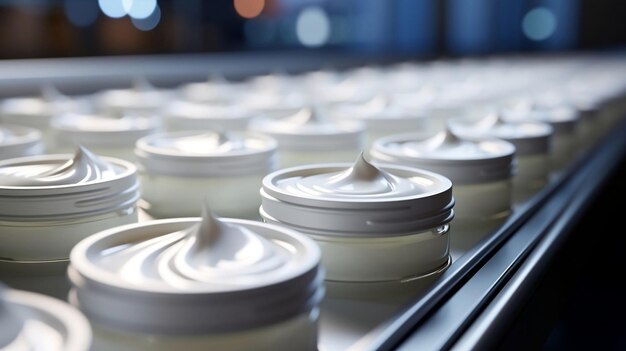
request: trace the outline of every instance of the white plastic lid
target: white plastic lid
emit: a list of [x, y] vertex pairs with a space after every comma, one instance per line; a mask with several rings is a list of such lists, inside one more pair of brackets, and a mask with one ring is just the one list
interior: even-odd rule
[[373, 131], [388, 130], [416, 130], [425, 128], [429, 122], [429, 118], [424, 112], [417, 109], [408, 108], [398, 103], [389, 96], [379, 95], [361, 104], [345, 104], [336, 106], [331, 110], [334, 117], [340, 120], [354, 120], [363, 121], [369, 130]]
[[14, 125], [4, 124], [0, 124], [0, 160], [18, 157], [36, 155], [42, 153], [44, 149], [41, 139], [41, 133], [37, 130], [32, 128]]
[[245, 130], [250, 120], [256, 113], [249, 110], [238, 105], [224, 104], [220, 105], [214, 104], [197, 103], [178, 100], [171, 103], [165, 110], [164, 115], [166, 122], [170, 127], [193, 130], [199, 129], [221, 131]]
[[305, 151], [332, 150], [350, 148], [357, 149], [361, 148], [364, 129], [364, 125], [357, 122], [335, 122], [325, 117], [324, 113], [317, 108], [308, 107], [299, 110], [293, 114], [282, 118], [262, 117], [252, 120], [250, 129], [270, 136], [277, 140], [280, 148], [287, 150], [301, 150]]
[[97, 93], [94, 97], [96, 105], [100, 111], [117, 115], [123, 115], [129, 112], [151, 114], [163, 107], [169, 101], [173, 94], [170, 90], [157, 89], [144, 79], [134, 79], [132, 88], [126, 89], [115, 89], [107, 90]]
[[59, 300], [39, 294], [17, 290], [8, 290], [0, 287], [0, 350], [58, 351], [88, 351], [91, 345], [92, 333], [88, 322], [84, 316], [71, 306]]
[[40, 96], [11, 98], [3, 100], [0, 104], [0, 115], [3, 121], [9, 123], [28, 126], [33, 128], [42, 129], [48, 128], [50, 118], [56, 115], [73, 112], [82, 113], [90, 112], [91, 107], [87, 102], [69, 97], [62, 94], [52, 86], [43, 86]]
[[263, 217], [298, 228], [302, 232], [319, 235], [341, 235], [357, 237], [365, 236], [378, 237], [389, 235], [407, 235], [426, 230], [430, 230], [449, 222], [453, 216], [452, 183], [447, 178], [434, 173], [418, 169], [393, 165], [373, 166], [361, 154], [354, 164], [319, 164], [288, 168], [271, 173], [263, 179], [261, 213]]
[[233, 132], [227, 133], [204, 131], [186, 131], [180, 132], [156, 134], [142, 138], [137, 143], [135, 153], [146, 172], [154, 174], [189, 177], [212, 176], [245, 175], [268, 172], [274, 169], [276, 161], [275, 154], [277, 144], [275, 140], [266, 136], [245, 132]]
[[439, 173], [451, 179], [455, 184], [480, 183], [501, 180], [511, 177], [513, 168], [514, 145], [506, 141], [498, 139], [474, 139], [460, 138], [449, 130], [445, 130], [432, 137], [424, 139], [414, 134], [404, 134], [387, 137], [380, 139], [374, 143], [371, 152], [372, 157], [376, 161], [394, 163], [423, 168]]
[[516, 154], [522, 156], [526, 155], [545, 154], [549, 153], [551, 138], [554, 132], [552, 127], [549, 124], [537, 121], [517, 122], [505, 121], [498, 113], [493, 113], [477, 120], [468, 120], [460, 118], [456, 119], [449, 119], [447, 123], [450, 129], [457, 135], [468, 138], [497, 138], [511, 142], [515, 146]]
[[554, 106], [548, 105], [542, 105], [528, 100], [524, 100], [516, 104], [509, 108], [503, 110], [503, 117], [508, 120], [513, 121], [538, 121], [550, 124], [554, 129], [554, 134], [566, 134], [574, 132], [577, 124], [580, 119], [580, 115], [575, 108], [564, 104], [558, 104]]
[[179, 90], [182, 98], [191, 102], [204, 103], [231, 103], [237, 99], [237, 95], [241, 92], [236, 85], [232, 84], [222, 76], [218, 75], [210, 75], [206, 81], [190, 83], [182, 85]]
[[[98, 157], [82, 147], [73, 155], [44, 155], [11, 159], [0, 162], [0, 220], [25, 221], [59, 220], [85, 217], [112, 212], [133, 206], [139, 198], [139, 185], [136, 178], [136, 169], [134, 165], [126, 161], [113, 158]], [[59, 240], [50, 236], [49, 240]]]
[[70, 299], [93, 321], [116, 329], [140, 331], [155, 334], [200, 334], [237, 331], [264, 326], [290, 319], [303, 313], [308, 313], [319, 304], [323, 294], [323, 274], [320, 267], [320, 250], [313, 241], [294, 231], [260, 222], [234, 219], [217, 219], [205, 210], [202, 218], [187, 218], [160, 220], [118, 227], [98, 233], [78, 243], [72, 251], [69, 276], [74, 288]]
[[121, 118], [109, 116], [95, 115], [68, 114], [56, 117], [51, 120], [51, 127], [56, 133], [58, 143], [62, 145], [83, 145], [87, 147], [103, 147], [124, 148], [133, 147], [138, 139], [144, 136], [152, 134], [156, 132], [160, 129], [160, 123], [158, 119], [154, 117], [139, 116], [127, 115]]

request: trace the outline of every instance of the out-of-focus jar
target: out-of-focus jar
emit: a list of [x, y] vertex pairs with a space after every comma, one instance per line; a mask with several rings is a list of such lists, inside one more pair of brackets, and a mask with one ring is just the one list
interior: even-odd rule
[[451, 248], [456, 251], [464, 251], [501, 224], [511, 212], [512, 198], [512, 176], [515, 148], [513, 144], [499, 139], [473, 139], [461, 138], [447, 129], [430, 138], [423, 139], [411, 134], [403, 134], [380, 139], [375, 143], [371, 153], [374, 161], [399, 164], [406, 166], [417, 167], [438, 173], [449, 178], [454, 185], [455, 209], [455, 218], [452, 223], [451, 238]]
[[366, 149], [369, 150], [375, 141], [380, 138], [394, 134], [412, 132], [427, 136], [435, 133], [433, 120], [423, 110], [406, 108], [399, 104], [395, 103], [392, 98], [380, 95], [364, 103], [358, 104], [347, 104], [339, 105], [331, 110], [333, 118], [343, 121], [361, 121], [365, 123], [366, 127]]
[[32, 351], [89, 351], [92, 340], [92, 333], [87, 319], [73, 307], [59, 300], [38, 294], [19, 290], [10, 290], [0, 287], [0, 350], [7, 351], [27, 350]]
[[239, 96], [246, 87], [241, 83], [232, 83], [222, 76], [216, 75], [210, 75], [206, 81], [202, 82], [198, 82], [188, 83], [181, 86], [178, 91], [182, 99], [191, 102], [213, 104], [232, 104], [236, 102]]
[[448, 120], [448, 125], [455, 134], [468, 138], [496, 138], [508, 141], [515, 146], [516, 171], [513, 178], [513, 202], [518, 204], [527, 200], [540, 190], [547, 183], [550, 171], [549, 157], [551, 140], [553, 133], [553, 129], [548, 123], [530, 121], [526, 122], [505, 122], [498, 113], [493, 113], [476, 120], [466, 120], [461, 118]]
[[238, 132], [224, 133], [203, 131], [181, 132], [157, 134], [140, 139], [136, 146], [136, 153], [140, 168], [140, 175], [142, 187], [142, 199], [146, 206], [145, 210], [155, 218], [192, 216], [199, 211], [205, 198], [212, 203], [214, 211], [223, 216], [242, 218], [257, 218], [260, 199], [258, 191], [262, 178], [276, 168], [276, 141], [269, 137], [246, 132]]
[[164, 122], [168, 130], [172, 131], [195, 130], [207, 130], [229, 132], [227, 131], [246, 130], [250, 121], [256, 114], [249, 110], [236, 105], [226, 104], [215, 104], [197, 103], [178, 100], [171, 103], [163, 112]]
[[352, 160], [360, 151], [363, 145], [364, 125], [358, 122], [351, 121], [345, 122], [336, 122], [325, 118], [318, 108], [304, 108], [292, 115], [278, 118], [266, 117], [261, 117], [253, 120], [250, 125], [251, 130], [270, 136], [278, 142], [279, 164], [281, 168], [313, 163], [330, 162], [346, 162]]
[[562, 170], [567, 167], [577, 154], [579, 150], [578, 139], [579, 134], [578, 129], [580, 118], [580, 114], [573, 108], [567, 105], [545, 106], [527, 101], [523, 101], [503, 111], [503, 117], [508, 121], [537, 121], [547, 123], [553, 127], [554, 131], [550, 160], [551, 170], [557, 172]]
[[73, 286], [69, 300], [81, 309], [91, 322], [94, 330], [94, 350], [223, 350], [227, 351], [260, 350], [317, 350], [317, 326], [319, 307], [324, 291], [319, 249], [313, 241], [295, 231], [255, 221], [216, 218], [205, 211], [203, 218], [184, 218], [153, 221], [106, 230], [83, 240], [72, 250], [69, 276]]
[[67, 113], [89, 113], [92, 109], [91, 103], [85, 99], [72, 98], [64, 95], [51, 86], [45, 86], [42, 90], [41, 96], [23, 97], [19, 97], [6, 99], [0, 102], [0, 121], [10, 124], [24, 126], [37, 129], [42, 133], [42, 141], [47, 149], [53, 144], [53, 137], [50, 133], [49, 125], [52, 117]]
[[127, 115], [121, 118], [101, 115], [89, 115], [68, 114], [54, 117], [51, 122], [51, 128], [55, 137], [56, 152], [67, 152], [81, 145], [89, 149], [98, 155], [120, 158], [131, 161], [135, 161], [134, 150], [135, 144], [139, 138], [161, 131], [161, 122], [155, 117]]
[[412, 168], [392, 165], [378, 167], [371, 164], [360, 155], [355, 163], [334, 163], [309, 165], [278, 170], [263, 179], [261, 215], [266, 222], [280, 225], [297, 230], [310, 236], [321, 246], [323, 263], [329, 281], [340, 282], [396, 282], [426, 275], [447, 265], [449, 260], [448, 225], [453, 216], [452, 184], [448, 179], [437, 174]]
[[8, 159], [18, 157], [38, 155], [44, 152], [44, 146], [41, 140], [41, 134], [37, 129], [16, 125], [4, 124], [0, 124], [0, 160]]
[[63, 298], [67, 293], [68, 286], [64, 271], [67, 266], [70, 250], [80, 240], [96, 232], [115, 226], [137, 222], [136, 203], [139, 197], [139, 185], [137, 181], [135, 166], [125, 160], [110, 158], [99, 158], [81, 147], [75, 155], [45, 155], [11, 159], [0, 162], [0, 280], [16, 288], [40, 292]]
[[172, 91], [165, 89], [157, 89], [144, 79], [134, 79], [132, 88], [120, 89], [111, 89], [102, 91], [95, 94], [93, 98], [96, 109], [100, 113], [117, 117], [121, 117], [127, 114], [153, 116], [170, 101], [174, 95]]

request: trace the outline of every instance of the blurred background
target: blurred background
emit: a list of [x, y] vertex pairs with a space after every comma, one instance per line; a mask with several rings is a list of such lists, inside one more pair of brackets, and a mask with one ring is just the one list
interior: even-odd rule
[[357, 53], [361, 55], [399, 55], [425, 58], [519, 52], [618, 49], [626, 45], [626, 1], [618, 0], [222, 0], [0, 0], [0, 58], [30, 58], [212, 52], [266, 51], [295, 51], [310, 50]]

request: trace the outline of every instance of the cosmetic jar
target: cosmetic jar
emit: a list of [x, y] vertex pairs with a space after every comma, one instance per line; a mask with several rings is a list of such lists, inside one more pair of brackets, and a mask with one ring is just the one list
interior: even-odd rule
[[267, 117], [255, 118], [250, 125], [250, 130], [267, 135], [275, 139], [278, 143], [279, 165], [283, 168], [312, 163], [333, 162], [349, 162], [359, 153], [363, 145], [364, 127], [362, 123], [350, 121], [346, 122], [338, 122], [327, 119], [319, 109], [307, 107], [289, 116], [277, 118]]
[[238, 218], [258, 218], [258, 208], [260, 204], [259, 188], [263, 177], [276, 168], [276, 141], [269, 137], [247, 132], [235, 132], [225, 133], [205, 131], [185, 131], [157, 134], [142, 138], [137, 142], [136, 151], [142, 188], [142, 199], [147, 213], [156, 218], [193, 216], [198, 213], [205, 198], [213, 205], [213, 210], [220, 215]]
[[44, 146], [41, 140], [42, 137], [40, 132], [36, 129], [17, 125], [3, 124], [0, 123], [0, 160], [26, 156], [31, 156], [40, 154], [44, 152]]
[[144, 79], [135, 79], [131, 88], [121, 89], [111, 89], [102, 91], [94, 94], [93, 98], [96, 109], [99, 113], [112, 116], [119, 117], [129, 114], [150, 116], [154, 115], [169, 102], [174, 95], [172, 91], [165, 89], [157, 89]]
[[67, 265], [70, 251], [77, 242], [94, 233], [113, 227], [137, 221], [136, 203], [140, 197], [135, 165], [123, 160], [96, 156], [84, 148], [80, 148], [75, 155], [68, 154], [33, 156], [0, 161], [0, 280], [15, 288], [32, 290], [63, 298], [67, 291], [67, 280], [63, 271]]
[[114, 228], [95, 234], [76, 245], [71, 254], [71, 263], [68, 273], [73, 286], [69, 300], [87, 316], [94, 330], [94, 350], [238, 350], [317, 350], [317, 337], [319, 305], [324, 293], [319, 249], [313, 241], [294, 231], [256, 221], [217, 218], [205, 211], [202, 218], [183, 218], [159, 220]]
[[466, 249], [503, 222], [511, 212], [512, 198], [512, 179], [515, 149], [514, 145], [506, 141], [498, 139], [474, 139], [462, 138], [447, 129], [434, 136], [424, 139], [411, 134], [404, 134], [383, 138], [375, 142], [371, 153], [374, 161], [392, 163], [406, 166], [417, 167], [438, 173], [450, 179], [454, 185], [455, 211], [455, 218], [452, 223], [451, 238], [452, 249], [456, 251], [460, 247]]
[[323, 263], [328, 281], [353, 282], [377, 282], [405, 280], [424, 275], [437, 270], [448, 263], [448, 225], [453, 217], [452, 183], [447, 178], [434, 173], [413, 168], [394, 165], [375, 166], [367, 161], [361, 154], [354, 163], [336, 163], [308, 165], [284, 169], [272, 173], [263, 178], [261, 215], [265, 221], [299, 231], [313, 238], [321, 246]]
[[89, 115], [67, 114], [55, 117], [51, 121], [51, 128], [55, 138], [55, 147], [57, 152], [67, 152], [74, 149], [79, 145], [86, 147], [94, 153], [101, 156], [107, 156], [119, 158], [134, 162], [134, 149], [137, 139], [160, 131], [162, 123], [155, 117], [127, 115], [121, 118], [102, 115]]
[[0, 288], [0, 350], [7, 351], [27, 350], [32, 351], [89, 351], [92, 340], [91, 329], [87, 320], [80, 312], [70, 305], [62, 301], [43, 295], [25, 291]]
[[256, 114], [253, 112], [237, 105], [225, 104], [217, 104], [197, 103], [180, 100], [176, 100], [167, 107], [163, 113], [164, 123], [169, 131], [198, 130], [226, 131], [246, 130], [250, 121]]

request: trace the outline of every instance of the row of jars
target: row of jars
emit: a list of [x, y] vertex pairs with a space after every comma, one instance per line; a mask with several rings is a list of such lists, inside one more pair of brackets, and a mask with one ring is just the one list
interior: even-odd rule
[[[582, 143], [580, 111], [560, 107], [538, 112], [534, 105], [520, 104], [504, 113], [492, 110], [479, 118], [448, 119], [439, 130], [403, 129], [410, 134], [396, 134], [374, 140], [367, 156], [359, 153], [362, 143], [344, 150], [353, 161], [345, 164], [345, 155], [334, 159], [351, 138], [344, 135], [333, 138], [334, 122], [318, 117], [316, 109], [300, 108], [287, 117], [261, 118], [257, 127], [270, 136], [246, 132], [193, 131], [149, 135], [137, 141], [131, 160], [97, 155], [82, 147], [72, 155], [65, 154], [14, 158], [0, 162], [0, 240], [2, 244], [0, 276], [13, 285], [66, 298], [67, 287], [58, 283], [68, 275], [73, 286], [68, 300], [85, 314], [93, 325], [96, 349], [205, 349], [209, 347], [225, 349], [316, 349], [318, 307], [325, 288], [330, 292], [345, 283], [406, 282], [432, 279], [449, 265], [449, 230], [461, 232], [492, 226], [510, 213], [513, 169], [520, 187], [538, 190], [547, 180], [551, 164], [555, 171], [566, 165]], [[55, 315], [45, 308], [32, 312], [38, 297], [11, 291], [0, 308], [1, 317], [13, 326], [0, 335], [0, 346], [32, 344], [37, 329], [29, 331], [24, 319], [32, 318], [47, 326], [58, 342], [68, 341], [70, 322], [88, 339], [84, 320], [59, 305], [57, 312], [69, 316], [74, 322], [59, 317], [53, 324], [41, 316]], [[292, 161], [308, 164], [276, 169], [276, 153], [284, 159], [281, 139], [270, 132], [286, 132], [294, 145], [306, 144], [306, 134], [289, 133], [294, 125], [322, 124], [324, 131], [311, 138], [328, 148], [312, 153], [326, 163], [309, 164], [306, 150], [292, 150]], [[138, 201], [154, 217], [197, 216], [205, 200], [220, 215], [250, 218], [252, 208], [264, 221], [217, 218], [205, 208], [202, 218], [173, 218], [136, 224]], [[542, 121], [533, 115], [541, 113], [560, 117]], [[605, 121], [604, 107], [592, 116]], [[362, 142], [363, 125], [356, 139]], [[140, 181], [133, 161], [139, 166]]]

